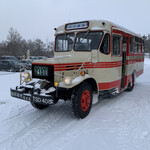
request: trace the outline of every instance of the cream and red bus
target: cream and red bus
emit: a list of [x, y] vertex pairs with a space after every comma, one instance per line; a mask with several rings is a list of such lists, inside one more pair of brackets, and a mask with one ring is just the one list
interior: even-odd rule
[[21, 85], [11, 90], [11, 95], [14, 97], [30, 101], [33, 107], [40, 109], [44, 109], [50, 105], [57, 103], [59, 99], [67, 100], [71, 100], [73, 114], [78, 118], [85, 118], [89, 113], [92, 105], [93, 93], [102, 96], [109, 96], [116, 95], [125, 90], [130, 92], [134, 87], [135, 79], [143, 73], [144, 57], [144, 43], [141, 36], [111, 22], [102, 20], [91, 20], [72, 23], [68, 23], [57, 28], [55, 28], [55, 39], [54, 58], [43, 59], [34, 61], [32, 65], [32, 75], [28, 72], [21, 73]]

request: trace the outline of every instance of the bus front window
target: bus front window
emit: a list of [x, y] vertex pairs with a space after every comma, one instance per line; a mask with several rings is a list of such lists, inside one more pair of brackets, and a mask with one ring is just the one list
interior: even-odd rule
[[56, 52], [60, 52], [71, 51], [73, 48], [74, 38], [75, 36], [72, 32], [71, 34], [67, 34], [57, 35], [56, 39], [56, 43], [55, 50]]
[[99, 47], [100, 42], [102, 38], [103, 32], [79, 32], [77, 35], [75, 45], [75, 50], [78, 51], [90, 51], [94, 49], [98, 49]]

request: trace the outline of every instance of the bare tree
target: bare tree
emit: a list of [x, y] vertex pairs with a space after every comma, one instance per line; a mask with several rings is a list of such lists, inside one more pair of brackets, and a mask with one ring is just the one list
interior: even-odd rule
[[148, 36], [143, 35], [145, 36], [143, 36], [145, 45], [145, 53], [150, 53], [150, 34], [148, 34]]
[[7, 50], [9, 55], [13, 55], [15, 56], [22, 55], [23, 53], [23, 52], [25, 45], [25, 40], [23, 40], [21, 36], [18, 32], [18, 31], [14, 29], [11, 27], [8, 32], [7, 41], [6, 39], [7, 46]]
[[30, 54], [33, 56], [46, 56], [51, 57], [53, 56], [54, 46], [54, 42], [50, 42], [44, 43], [41, 39], [31, 40], [25, 41], [27, 40], [23, 39], [19, 32], [11, 27], [8, 32], [8, 35], [6, 41], [0, 43], [0, 55], [6, 55], [21, 56], [26, 55], [28, 49], [29, 51], [30, 49]]

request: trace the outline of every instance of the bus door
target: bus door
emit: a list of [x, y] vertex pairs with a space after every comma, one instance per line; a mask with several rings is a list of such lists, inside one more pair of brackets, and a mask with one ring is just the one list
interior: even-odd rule
[[125, 88], [125, 80], [126, 66], [126, 59], [127, 45], [127, 37], [124, 36], [123, 39], [123, 46], [122, 59], [122, 74], [121, 85], [121, 89]]

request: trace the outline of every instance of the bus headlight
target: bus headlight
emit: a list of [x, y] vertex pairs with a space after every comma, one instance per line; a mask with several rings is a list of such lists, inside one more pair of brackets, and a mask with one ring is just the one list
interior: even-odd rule
[[64, 81], [68, 86], [71, 82], [71, 77], [65, 77]]
[[25, 73], [21, 73], [21, 81], [27, 83], [31, 81], [31, 76], [29, 72], [23, 72]]
[[29, 72], [24, 72], [22, 75], [22, 77], [27, 78], [31, 75], [30, 74]]

